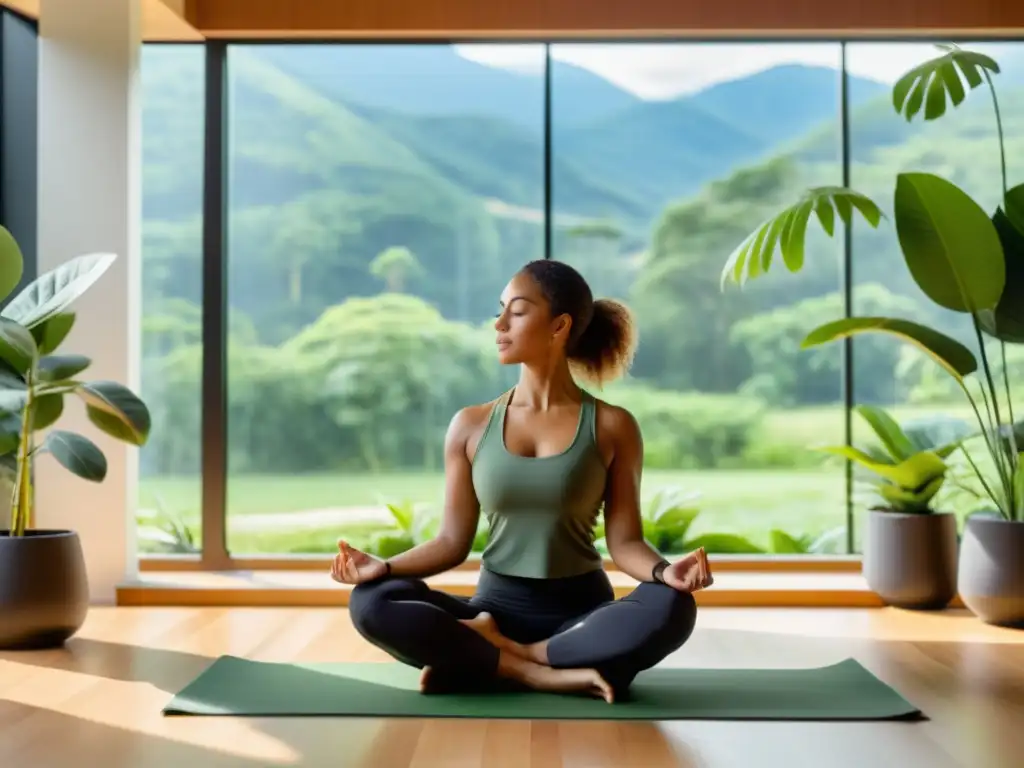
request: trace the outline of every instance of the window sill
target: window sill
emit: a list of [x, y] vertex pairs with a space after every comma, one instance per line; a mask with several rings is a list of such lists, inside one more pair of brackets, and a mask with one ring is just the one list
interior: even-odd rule
[[[325, 571], [276, 570], [190, 571], [145, 571], [118, 587], [117, 604], [124, 606], [184, 606], [335, 607], [347, 605], [352, 588], [334, 583]], [[841, 607], [858, 608], [881, 607], [885, 604], [868, 586], [860, 572], [756, 572], [724, 569], [715, 571], [716, 585], [695, 595], [699, 605], [726, 607]], [[473, 594], [479, 573], [475, 569], [452, 570], [426, 580], [431, 587], [453, 594], [467, 596]], [[628, 594], [638, 582], [620, 571], [608, 570], [617, 598]], [[962, 607], [957, 599], [951, 607]]]
[[[775, 573], [861, 573], [861, 556], [769, 555], [765, 556], [716, 554], [711, 557], [715, 574], [726, 572]], [[291, 555], [287, 556], [237, 556], [229, 559], [228, 566], [231, 571], [329, 571], [333, 557], [324, 555]], [[213, 570], [201, 561], [200, 556], [186, 555], [172, 555], [148, 556], [139, 558], [139, 571], [145, 573], [160, 572], [207, 571]], [[478, 571], [481, 563], [479, 555], [474, 554], [452, 571]], [[606, 571], [617, 572], [617, 566], [609, 559], [605, 559], [604, 566]]]

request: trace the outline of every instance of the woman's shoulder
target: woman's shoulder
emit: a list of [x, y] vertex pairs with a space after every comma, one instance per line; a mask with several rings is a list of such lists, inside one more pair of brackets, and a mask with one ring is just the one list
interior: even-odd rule
[[501, 396], [485, 403], [468, 405], [456, 411], [451, 420], [449, 428], [449, 432], [467, 439], [479, 434], [486, 426], [495, 406], [501, 400]]
[[596, 426], [599, 434], [606, 434], [610, 437], [617, 439], [638, 437], [640, 433], [639, 425], [632, 412], [625, 407], [613, 404], [600, 398], [594, 397], [596, 413]]

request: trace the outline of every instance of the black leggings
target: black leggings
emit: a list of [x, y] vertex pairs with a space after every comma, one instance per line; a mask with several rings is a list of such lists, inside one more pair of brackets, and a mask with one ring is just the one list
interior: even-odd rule
[[617, 600], [604, 570], [562, 579], [529, 579], [499, 575], [482, 568], [476, 595], [467, 599], [432, 590], [422, 580], [396, 577], [358, 585], [352, 592], [349, 608], [354, 627], [365, 638], [400, 661], [413, 666], [449, 670], [467, 679], [495, 679], [499, 651], [475, 631], [459, 622], [485, 612], [491, 613], [504, 636], [524, 644], [548, 639], [547, 654], [551, 668], [596, 668], [618, 692], [624, 692], [639, 672], [653, 666], [685, 643], [694, 629], [697, 608], [693, 596], [656, 582], [641, 582], [630, 595]]

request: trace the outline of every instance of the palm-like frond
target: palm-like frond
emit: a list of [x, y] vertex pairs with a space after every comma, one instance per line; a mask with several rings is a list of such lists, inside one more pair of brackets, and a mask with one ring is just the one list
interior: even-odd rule
[[844, 187], [827, 186], [812, 188], [806, 191], [800, 200], [766, 221], [740, 244], [729, 257], [721, 276], [721, 286], [730, 281], [739, 285], [769, 272], [776, 250], [781, 253], [783, 261], [791, 273], [800, 272], [804, 263], [806, 234], [811, 215], [815, 216], [828, 236], [834, 236], [836, 213], [848, 228], [852, 223], [853, 211], [857, 210], [872, 227], [877, 227], [883, 215], [879, 207], [868, 197], [854, 190]]
[[[892, 90], [892, 100], [896, 111], [910, 121], [924, 109], [924, 120], [934, 120], [944, 115], [947, 109], [947, 94], [949, 103], [955, 107], [964, 101], [968, 90], [972, 90], [985, 82], [984, 72], [999, 74], [1000, 68], [996, 61], [984, 54], [965, 50], [951, 44], [942, 44], [937, 46], [944, 54], [921, 64], [910, 70], [897, 81]], [[964, 80], [969, 88], [964, 88]]]

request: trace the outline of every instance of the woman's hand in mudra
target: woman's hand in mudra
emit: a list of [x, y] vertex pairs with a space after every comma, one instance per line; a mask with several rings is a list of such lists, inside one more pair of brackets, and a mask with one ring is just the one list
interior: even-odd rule
[[709, 587], [715, 582], [709, 566], [706, 553], [703, 547], [668, 565], [662, 573], [662, 578], [667, 585], [684, 592], [694, 592]]
[[374, 580], [387, 574], [387, 567], [384, 561], [349, 546], [347, 542], [339, 539], [338, 543], [339, 553], [333, 561], [331, 572], [332, 579], [340, 583], [355, 585]]

